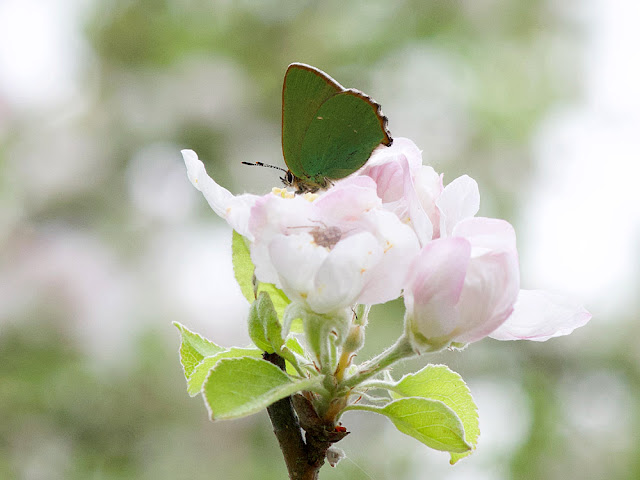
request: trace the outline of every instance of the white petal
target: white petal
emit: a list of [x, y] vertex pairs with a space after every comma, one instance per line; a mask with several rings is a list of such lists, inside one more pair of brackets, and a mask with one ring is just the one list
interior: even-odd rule
[[382, 250], [374, 236], [367, 232], [362, 232], [340, 241], [333, 249], [318, 270], [315, 276], [314, 289], [310, 293], [307, 300], [312, 310], [318, 313], [326, 313], [347, 307], [356, 303], [364, 284], [364, 275], [371, 267], [377, 263], [383, 254]]
[[440, 214], [436, 204], [436, 200], [443, 191], [442, 180], [442, 176], [437, 174], [433, 168], [429, 166], [423, 166], [415, 171], [413, 179], [414, 186], [418, 200], [423, 210], [428, 217], [432, 226], [432, 238], [438, 238], [440, 229]]
[[437, 200], [436, 203], [440, 211], [440, 236], [450, 236], [457, 223], [464, 219], [472, 217], [478, 212], [480, 200], [479, 192], [477, 182], [467, 175], [459, 177], [446, 186]]
[[537, 290], [521, 290], [514, 308], [514, 312], [505, 323], [488, 336], [500, 340], [514, 340], [523, 339], [537, 341], [544, 341], [554, 337], [570, 334], [573, 330], [586, 324], [591, 319], [591, 314], [582, 306], [571, 301], [560, 295]]
[[[315, 244], [311, 235], [305, 232], [297, 235], [281, 235], [274, 237], [268, 248], [269, 256], [268, 263], [272, 264], [277, 274], [276, 285], [283, 290], [292, 301], [306, 302], [308, 297], [315, 294], [314, 280], [315, 274], [329, 254], [326, 249]], [[260, 264], [261, 268], [267, 269], [268, 265]], [[256, 272], [258, 272], [258, 264], [256, 264]]]
[[376, 192], [376, 184], [372, 179], [366, 176], [354, 177], [350, 177], [339, 182], [313, 202], [314, 208], [321, 212], [323, 220], [330, 223], [339, 223], [347, 219], [358, 217], [363, 212], [381, 206], [381, 201]]
[[399, 296], [404, 285], [407, 273], [411, 265], [415, 260], [420, 250], [418, 239], [413, 229], [399, 220], [393, 213], [382, 210], [368, 212], [361, 217], [368, 225], [368, 230], [375, 235], [383, 253], [377, 264], [364, 273], [366, 284], [360, 297], [360, 303], [372, 305], [386, 302]]
[[[416, 181], [420, 180], [422, 177], [413, 178], [408, 164], [406, 160], [401, 163], [404, 171], [404, 194], [408, 209], [409, 218], [417, 236], [421, 246], [423, 246], [433, 238], [433, 225], [426, 210], [435, 211], [435, 202], [431, 205], [427, 202], [423, 204], [418, 193], [417, 188]], [[420, 186], [424, 188], [427, 186]]]
[[240, 234], [252, 240], [252, 236], [249, 232], [248, 226], [250, 211], [253, 205], [259, 197], [255, 195], [246, 194], [236, 197], [227, 190], [216, 183], [207, 173], [203, 163], [198, 158], [197, 154], [192, 150], [181, 150], [187, 170], [188, 177], [195, 188], [202, 192], [205, 198], [216, 214], [223, 218]]

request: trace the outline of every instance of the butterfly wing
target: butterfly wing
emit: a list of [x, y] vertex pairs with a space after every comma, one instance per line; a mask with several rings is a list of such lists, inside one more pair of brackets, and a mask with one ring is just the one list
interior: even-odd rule
[[302, 155], [303, 145], [306, 133], [321, 106], [330, 98], [345, 90], [342, 86], [325, 73], [311, 66], [299, 63], [294, 63], [289, 66], [285, 75], [283, 87], [282, 120], [282, 145], [285, 162], [293, 175], [303, 181], [309, 177], [305, 169], [309, 164]]
[[380, 111], [380, 106], [369, 97], [357, 90], [349, 89], [330, 97], [323, 102], [307, 129], [303, 139], [300, 158], [302, 168], [312, 183], [323, 184], [324, 178], [339, 179], [347, 176], [359, 169], [366, 163], [373, 150], [380, 144], [390, 145], [392, 140], [386, 128], [387, 120]]

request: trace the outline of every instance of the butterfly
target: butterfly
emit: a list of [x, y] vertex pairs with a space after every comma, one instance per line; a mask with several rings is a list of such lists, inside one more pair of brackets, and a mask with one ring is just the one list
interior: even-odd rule
[[[387, 128], [387, 119], [380, 110], [380, 105], [364, 93], [354, 89], [346, 89], [326, 73], [314, 67], [301, 63], [292, 63], [285, 73], [282, 97], [282, 147], [285, 162], [288, 168], [282, 180], [288, 186], [295, 187], [296, 193], [313, 192], [329, 187], [334, 180], [343, 178], [355, 172], [366, 163], [374, 149], [381, 144], [390, 146], [393, 140]], [[262, 166], [269, 166], [259, 162], [255, 163]]]

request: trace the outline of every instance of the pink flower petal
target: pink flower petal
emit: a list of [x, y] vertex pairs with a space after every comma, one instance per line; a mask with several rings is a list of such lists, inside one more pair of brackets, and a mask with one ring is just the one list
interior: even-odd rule
[[507, 221], [499, 219], [480, 217], [471, 217], [463, 220], [456, 224], [452, 232], [452, 236], [458, 236], [463, 237], [469, 240], [473, 246], [479, 253], [487, 250], [516, 252], [516, 237], [515, 230]]
[[573, 330], [586, 324], [591, 318], [591, 314], [582, 306], [571, 301], [560, 295], [537, 290], [520, 290], [519, 295], [512, 314], [507, 321], [488, 336], [500, 340], [516, 340], [523, 339], [535, 341], [545, 341], [551, 338], [570, 334]]
[[340, 222], [358, 217], [361, 213], [371, 209], [381, 207], [381, 201], [376, 192], [376, 183], [370, 178], [365, 176], [361, 177], [356, 176], [345, 179], [336, 183], [332, 188], [327, 191], [322, 193], [313, 203], [314, 207], [317, 211], [322, 213], [322, 217], [329, 219], [333, 222]]
[[457, 334], [453, 340], [462, 343], [469, 343], [477, 341], [485, 337], [503, 323], [511, 314], [519, 291], [519, 271], [517, 259], [515, 252], [492, 252], [479, 256], [474, 256], [472, 248], [472, 257], [458, 306], [460, 316]]
[[403, 182], [403, 169], [399, 162], [402, 160], [406, 161], [411, 173], [422, 166], [422, 158], [421, 153], [417, 146], [410, 140], [405, 138], [395, 138], [393, 144], [389, 147], [380, 147], [375, 150], [365, 165], [358, 173], [359, 176], [367, 176], [372, 178], [375, 182], [377, 186], [377, 193], [384, 203], [390, 203], [400, 200], [403, 196], [404, 191]]
[[451, 238], [434, 240], [425, 246], [410, 271], [408, 278], [408, 286], [405, 292], [405, 300], [408, 318], [412, 319], [412, 330], [428, 339], [442, 337], [451, 333], [458, 326], [458, 314], [457, 307], [463, 288], [470, 258], [471, 246], [468, 241], [462, 238]]

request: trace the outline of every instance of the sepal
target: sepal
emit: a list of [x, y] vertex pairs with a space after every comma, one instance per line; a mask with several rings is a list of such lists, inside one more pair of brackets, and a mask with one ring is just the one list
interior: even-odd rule
[[287, 332], [290, 327], [296, 320], [301, 319], [308, 347], [317, 363], [324, 373], [333, 373], [337, 364], [337, 348], [345, 341], [349, 327], [350, 319], [348, 310], [335, 312], [331, 315], [312, 312], [299, 303], [292, 303], [286, 308], [283, 323], [283, 335]]

